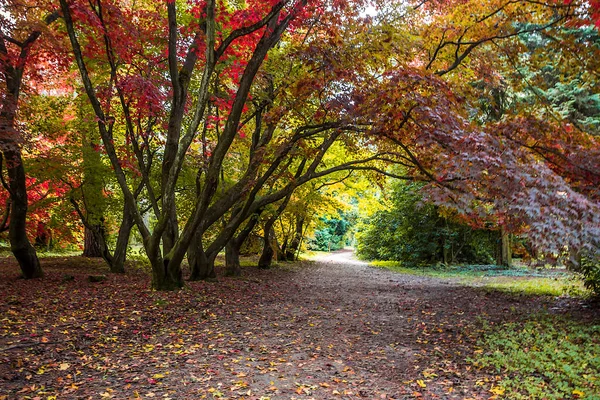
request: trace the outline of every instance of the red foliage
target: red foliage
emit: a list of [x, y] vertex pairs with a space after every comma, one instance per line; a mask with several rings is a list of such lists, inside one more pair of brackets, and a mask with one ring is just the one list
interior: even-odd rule
[[[578, 6], [583, 8], [584, 12], [582, 22], [581, 20], [580, 25], [589, 24], [595, 25], [597, 29], [600, 28], [600, 0], [583, 0], [583, 3]], [[573, 0], [563, 0], [566, 5], [574, 4], [576, 2]]]
[[386, 75], [357, 111], [373, 124], [374, 133], [389, 139], [398, 147], [389, 152], [417, 178], [429, 182], [426, 192], [431, 201], [460, 210], [474, 225], [499, 224], [514, 232], [526, 233], [535, 245], [541, 249], [559, 254], [567, 249], [591, 248], [599, 245], [600, 231], [600, 144], [596, 138], [565, 125], [540, 121], [533, 117], [518, 117], [482, 127], [471, 123], [465, 117], [461, 99], [454, 96], [449, 85], [434, 75], [404, 67]]

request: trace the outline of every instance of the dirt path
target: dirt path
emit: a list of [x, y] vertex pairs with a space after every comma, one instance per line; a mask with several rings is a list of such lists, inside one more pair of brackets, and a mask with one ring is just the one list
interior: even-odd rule
[[[401, 275], [371, 267], [353, 259], [351, 252], [339, 251], [320, 260], [264, 271], [246, 267], [243, 279], [223, 279], [217, 283], [190, 283], [187, 289], [178, 293], [149, 292], [147, 275], [109, 276], [107, 283], [87, 283], [86, 276], [102, 267], [58, 260], [44, 263], [48, 275], [41, 281], [16, 280], [14, 265], [0, 266], [0, 350], [0, 381], [0, 399], [35, 398], [125, 398], [148, 397], [179, 399], [214, 398], [247, 399], [414, 398], [489, 398], [494, 377], [473, 369], [465, 360], [474, 353], [482, 319], [492, 323], [518, 318], [546, 306], [538, 299], [508, 297], [429, 278]], [[75, 279], [65, 280], [66, 273]]]

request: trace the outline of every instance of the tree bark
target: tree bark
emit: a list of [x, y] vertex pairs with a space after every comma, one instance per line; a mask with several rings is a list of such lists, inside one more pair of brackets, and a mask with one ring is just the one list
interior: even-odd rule
[[92, 229], [85, 227], [84, 234], [84, 244], [83, 257], [93, 258], [97, 258], [102, 257], [102, 252], [99, 244], [97, 239], [92, 230], [95, 229], [100, 230], [102, 225], [94, 225]]
[[273, 237], [273, 243], [274, 247], [276, 250], [277, 255], [276, 259], [279, 260], [287, 260], [287, 255], [288, 243], [289, 237], [285, 235], [283, 243], [280, 247], [276, 234]]
[[265, 225], [264, 230], [264, 241], [263, 250], [259, 259], [258, 268], [263, 269], [267, 269], [271, 267], [272, 262], [274, 254], [275, 254], [272, 245], [272, 237], [274, 236], [272, 219], [269, 219]]
[[291, 261], [295, 261], [303, 236], [303, 231], [305, 219], [302, 215], [296, 215], [296, 223], [294, 235], [290, 244], [285, 253], [286, 257], [286, 260]]
[[[240, 253], [241, 247], [255, 227], [258, 222], [260, 215], [264, 209], [260, 209], [257, 213], [254, 214], [248, 219], [246, 224], [239, 234], [230, 238], [225, 247], [225, 255], [226, 261], [225, 276], [241, 276]], [[237, 212], [243, 212], [240, 208]]]
[[240, 254], [239, 256], [240, 247], [234, 237], [225, 245], [225, 257], [226, 261], [225, 270], [225, 276], [241, 276]]
[[124, 265], [125, 263], [131, 231], [134, 225], [134, 221], [128, 206], [125, 202], [123, 213], [123, 219], [119, 231], [112, 264], [110, 267], [111, 272], [116, 273], [124, 273], [125, 271]]
[[165, 291], [171, 291], [181, 289], [184, 285], [182, 271], [179, 263], [171, 263], [169, 259], [164, 259], [161, 257], [151, 259], [153, 273], [152, 274], [152, 288], [156, 290]]
[[207, 255], [204, 250], [202, 240], [202, 235], [198, 230], [194, 235], [193, 243], [188, 247], [187, 257], [191, 272], [189, 280], [191, 281], [210, 280], [216, 279], [216, 275], [214, 267], [214, 261], [216, 256]]
[[443, 238], [442, 241], [441, 245], [442, 249], [442, 261], [445, 266], [449, 266], [451, 257], [450, 256], [451, 250], [449, 247], [445, 238]]
[[502, 236], [501, 240], [502, 244], [502, 265], [509, 268], [512, 267], [512, 256], [511, 239], [511, 235], [504, 230], [502, 230]]
[[40, 265], [35, 248], [31, 244], [27, 235], [26, 228], [26, 221], [28, 205], [28, 200], [25, 173], [20, 150], [17, 145], [13, 143], [12, 149], [4, 150], [4, 155], [6, 159], [7, 170], [9, 178], [9, 184], [11, 195], [11, 207], [9, 231], [9, 238], [11, 246], [11, 250], [18, 262], [23, 275], [27, 279], [37, 278], [43, 276], [43, 272]]
[[497, 260], [496, 265], [503, 266], [508, 268], [512, 267], [512, 256], [511, 239], [511, 235], [502, 227], [499, 233], [498, 243], [497, 250]]

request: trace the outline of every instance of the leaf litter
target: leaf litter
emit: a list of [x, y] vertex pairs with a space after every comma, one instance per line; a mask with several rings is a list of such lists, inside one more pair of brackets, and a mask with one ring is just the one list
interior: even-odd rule
[[[104, 271], [101, 263], [60, 259], [45, 261], [46, 278], [29, 282], [16, 278], [16, 267], [9, 259], [0, 262], [0, 399], [104, 398], [219, 399], [310, 399], [493, 398], [504, 393], [497, 383], [501, 377], [474, 368], [465, 360], [480, 351], [475, 344], [482, 333], [482, 321], [493, 324], [515, 319], [548, 307], [548, 300], [491, 293], [438, 279], [395, 274], [351, 260], [350, 253], [341, 253], [320, 261], [291, 264], [265, 271], [247, 266], [241, 279], [223, 278], [216, 282], [189, 282], [181, 292], [154, 292], [149, 289], [149, 277], [136, 271], [125, 275], [107, 275], [107, 280], [91, 284], [86, 277]], [[66, 273], [75, 279], [64, 280]]]

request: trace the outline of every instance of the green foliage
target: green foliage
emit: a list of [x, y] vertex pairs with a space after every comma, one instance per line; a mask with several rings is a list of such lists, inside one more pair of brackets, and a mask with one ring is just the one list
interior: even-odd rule
[[364, 223], [357, 234], [357, 253], [362, 259], [394, 260], [403, 262], [408, 266], [434, 264], [438, 262], [451, 263], [462, 262], [486, 264], [493, 261], [495, 237], [492, 232], [473, 229], [441, 214], [441, 209], [433, 205], [424, 203], [420, 191], [421, 185], [417, 183], [398, 183], [392, 189], [392, 205], [390, 209], [377, 212]]
[[534, 320], [523, 322], [511, 322], [498, 327], [487, 327], [487, 332], [479, 343], [483, 353], [470, 361], [478, 367], [491, 369], [504, 376], [500, 384], [506, 390], [505, 397], [519, 399], [557, 399], [570, 398], [599, 399], [600, 387], [600, 325], [588, 326], [551, 316], [542, 315]]
[[585, 287], [597, 296], [600, 296], [600, 254], [593, 254], [582, 257], [581, 261], [576, 268], [577, 272], [581, 274]]
[[338, 217], [320, 217], [320, 223], [323, 227], [315, 231], [313, 238], [310, 238], [308, 242], [308, 247], [310, 250], [325, 251], [331, 251], [338, 250], [347, 245], [347, 237], [356, 217], [353, 212], [337, 211]]
[[600, 129], [600, 96], [597, 92], [597, 76], [577, 67], [578, 63], [566, 62], [570, 56], [570, 47], [551, 48], [554, 43], [571, 43], [591, 49], [598, 49], [600, 45], [600, 36], [597, 30], [589, 26], [585, 27], [560, 29], [551, 36], [538, 32], [522, 34], [519, 37], [528, 50], [530, 59], [534, 64], [528, 67], [519, 69], [522, 75], [519, 79], [526, 78], [530, 84], [521, 94], [526, 102], [533, 104], [535, 98], [544, 98], [551, 106], [553, 111], [566, 121], [570, 122], [594, 134], [598, 134]]

